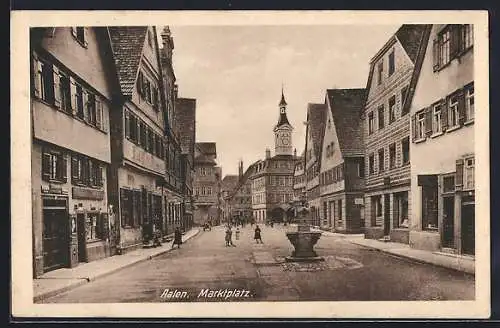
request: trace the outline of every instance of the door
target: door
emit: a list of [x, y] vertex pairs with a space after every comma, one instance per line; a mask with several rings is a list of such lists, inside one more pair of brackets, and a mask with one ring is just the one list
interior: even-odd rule
[[442, 241], [442, 246], [445, 248], [454, 248], [454, 196], [450, 196], [446, 197], [443, 197], [443, 220]]
[[390, 231], [390, 196], [391, 195], [388, 194], [384, 195], [384, 235], [387, 236], [389, 235]]
[[462, 205], [462, 224], [461, 228], [462, 232], [462, 251], [464, 254], [475, 255], [475, 205], [473, 204]]
[[60, 200], [48, 199], [43, 201], [44, 205], [43, 212], [43, 254], [44, 272], [53, 270], [64, 267], [68, 264], [69, 244], [68, 214], [66, 204], [66, 200]]
[[83, 214], [77, 214], [77, 223], [78, 245], [78, 261], [81, 262], [86, 262], [88, 261], [87, 256], [87, 246], [86, 248], [87, 234], [86, 228], [85, 215]]

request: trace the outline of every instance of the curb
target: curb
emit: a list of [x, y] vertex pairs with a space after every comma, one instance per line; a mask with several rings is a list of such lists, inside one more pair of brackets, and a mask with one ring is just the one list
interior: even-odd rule
[[460, 268], [452, 267], [445, 265], [424, 260], [406, 255], [398, 254], [393, 253], [387, 250], [380, 249], [375, 247], [356, 243], [357, 242], [349, 241], [350, 243], [366, 248], [375, 250], [379, 252], [387, 254], [390, 256], [397, 258], [406, 260], [411, 262], [429, 265], [435, 266], [455, 271], [464, 273], [470, 275], [475, 276], [475, 272], [470, 272], [464, 268]]
[[[130, 267], [139, 263], [147, 261], [164, 254], [170, 252], [173, 248], [168, 248], [152, 255], [150, 255], [144, 258], [137, 259], [137, 261], [132, 262], [125, 265], [103, 273], [98, 275], [82, 278], [74, 278], [79, 280], [78, 281], [62, 288], [56, 289], [37, 295], [33, 297], [33, 302], [36, 303], [41, 301], [44, 299], [49, 298], [68, 291], [85, 284], [96, 280], [117, 272], [123, 269]], [[192, 238], [196, 236], [200, 233], [201, 229], [198, 229], [195, 233], [184, 240], [183, 242], [185, 242]]]

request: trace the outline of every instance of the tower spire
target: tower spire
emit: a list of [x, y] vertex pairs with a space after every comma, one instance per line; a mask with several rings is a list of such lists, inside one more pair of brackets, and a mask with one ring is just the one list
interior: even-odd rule
[[281, 100], [279, 104], [280, 107], [285, 106], [287, 106], [287, 104], [285, 100], [284, 94], [284, 90], [283, 83], [282, 84], [282, 88], [281, 92], [282, 90]]

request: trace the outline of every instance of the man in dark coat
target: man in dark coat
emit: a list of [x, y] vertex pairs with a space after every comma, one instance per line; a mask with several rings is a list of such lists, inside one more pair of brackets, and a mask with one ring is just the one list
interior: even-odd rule
[[179, 227], [176, 227], [176, 228], [174, 232], [174, 240], [172, 246], [173, 249], [175, 244], [176, 245], [177, 245], [179, 249], [182, 242], [182, 234]]

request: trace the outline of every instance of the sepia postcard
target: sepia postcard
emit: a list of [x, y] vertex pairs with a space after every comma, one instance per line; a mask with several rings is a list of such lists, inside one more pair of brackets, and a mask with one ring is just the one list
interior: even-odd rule
[[197, 318], [379, 318], [488, 318], [490, 314], [489, 101], [488, 15], [486, 11], [150, 11], [15, 11], [11, 13], [11, 132], [12, 315], [16, 317]]

